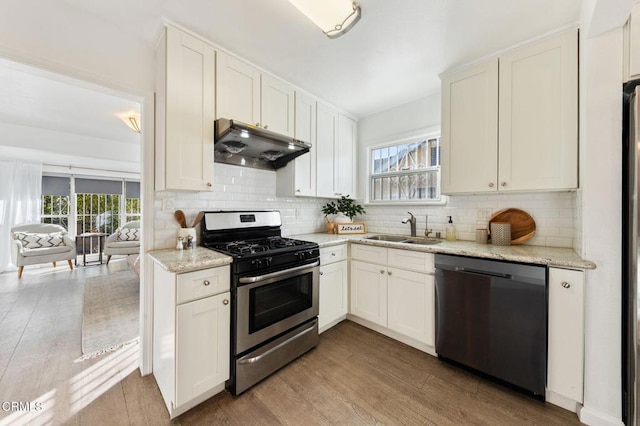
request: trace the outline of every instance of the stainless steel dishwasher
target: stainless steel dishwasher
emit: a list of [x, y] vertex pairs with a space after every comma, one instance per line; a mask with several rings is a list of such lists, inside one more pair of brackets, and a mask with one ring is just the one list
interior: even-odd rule
[[544, 400], [547, 368], [547, 322], [546, 267], [540, 266], [438, 254], [435, 256], [436, 308], [436, 351], [441, 359], [449, 360], [464, 365], [533, 393], [538, 398]]

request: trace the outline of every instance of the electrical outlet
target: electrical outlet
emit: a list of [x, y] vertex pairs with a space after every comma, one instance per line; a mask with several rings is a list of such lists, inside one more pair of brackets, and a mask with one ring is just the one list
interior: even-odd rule
[[481, 209], [477, 209], [477, 219], [480, 220], [489, 220], [491, 216], [492, 212], [493, 211], [489, 208], [483, 208]]

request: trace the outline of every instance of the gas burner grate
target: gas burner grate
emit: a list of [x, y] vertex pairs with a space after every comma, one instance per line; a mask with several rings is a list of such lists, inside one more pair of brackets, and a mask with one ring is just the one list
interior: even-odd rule
[[240, 255], [264, 252], [269, 250], [269, 246], [264, 244], [251, 242], [241, 241], [237, 241], [228, 243], [224, 246], [224, 250], [230, 253], [235, 254], [240, 254]]
[[286, 238], [280, 237], [270, 237], [268, 243], [271, 249], [282, 248], [300, 246], [307, 244], [307, 243], [303, 241]]

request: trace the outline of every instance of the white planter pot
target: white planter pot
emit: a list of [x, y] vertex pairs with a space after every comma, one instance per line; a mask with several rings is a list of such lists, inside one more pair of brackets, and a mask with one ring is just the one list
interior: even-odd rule
[[338, 223], [351, 223], [352, 221], [352, 219], [351, 219], [343, 213], [341, 212], [336, 215], [333, 221], [333, 222]]

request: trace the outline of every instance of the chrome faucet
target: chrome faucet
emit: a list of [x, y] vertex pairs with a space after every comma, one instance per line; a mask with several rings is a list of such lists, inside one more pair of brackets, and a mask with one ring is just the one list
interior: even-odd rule
[[428, 226], [428, 215], [425, 215], [426, 220], [425, 225], [425, 238], [429, 238], [430, 234], [433, 233], [433, 229], [429, 229]]
[[410, 223], [411, 231], [411, 236], [414, 237], [416, 236], [416, 219], [414, 215], [410, 212], [407, 213], [411, 216], [408, 218], [403, 219], [401, 223], [406, 224], [406, 223]]

